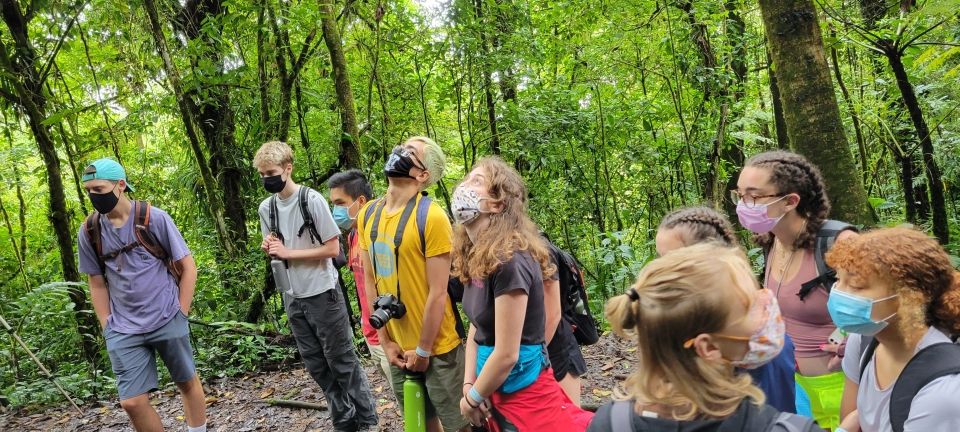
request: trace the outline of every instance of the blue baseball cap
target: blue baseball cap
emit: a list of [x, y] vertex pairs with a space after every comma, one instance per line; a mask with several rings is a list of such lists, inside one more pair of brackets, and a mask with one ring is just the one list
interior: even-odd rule
[[104, 158], [95, 161], [85, 168], [81, 180], [84, 182], [97, 179], [104, 180], [115, 181], [124, 180], [126, 183], [126, 189], [132, 192], [136, 190], [127, 180], [124, 168], [117, 162], [108, 158]]

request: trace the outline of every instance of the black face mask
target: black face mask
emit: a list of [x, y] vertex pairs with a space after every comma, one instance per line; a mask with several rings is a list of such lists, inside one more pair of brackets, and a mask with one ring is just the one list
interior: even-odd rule
[[411, 151], [400, 146], [395, 146], [385, 165], [384, 171], [387, 177], [402, 178], [416, 178], [409, 174], [412, 168], [419, 168], [426, 171], [423, 167], [417, 164], [416, 158]]
[[282, 175], [275, 175], [273, 176], [262, 177], [263, 185], [267, 192], [274, 193], [278, 193], [282, 191], [285, 187], [286, 181], [282, 179]]
[[108, 192], [104, 193], [88, 193], [88, 196], [93, 206], [98, 213], [103, 214], [108, 214], [115, 208], [119, 201], [119, 197], [114, 192], [116, 186]]

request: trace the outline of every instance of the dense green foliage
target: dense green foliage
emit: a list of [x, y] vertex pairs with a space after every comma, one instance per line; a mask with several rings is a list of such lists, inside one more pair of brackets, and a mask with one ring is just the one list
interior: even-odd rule
[[[518, 168], [529, 183], [532, 216], [559, 245], [573, 251], [585, 265], [595, 312], [607, 297], [624, 289], [653, 254], [652, 234], [663, 214], [679, 206], [708, 202], [730, 209], [726, 191], [744, 156], [788, 145], [777, 126], [764, 28], [757, 4], [736, 0], [673, 1], [377, 0], [334, 2], [334, 16], [323, 16], [321, 3], [308, 1], [242, 0], [161, 1], [156, 6], [166, 45], [180, 79], [175, 86], [158, 52], [146, 10], [151, 1], [2, 1], [0, 7], [21, 7], [41, 82], [35, 95], [45, 100], [43, 123], [55, 147], [73, 249], [64, 253], [75, 255], [77, 229], [91, 207], [78, 185], [78, 174], [88, 161], [107, 156], [121, 159], [140, 199], [148, 199], [174, 216], [201, 269], [192, 318], [214, 326], [193, 326], [202, 376], [233, 374], [291, 357], [292, 348], [275, 345], [271, 335], [288, 332], [275, 295], [256, 324], [241, 323], [265, 282], [256, 207], [266, 195], [249, 160], [264, 140], [285, 139], [296, 149], [296, 177], [317, 189], [331, 172], [354, 165], [348, 156], [351, 146], [359, 147], [360, 167], [376, 178], [375, 190], [383, 191], [382, 163], [392, 147], [411, 135], [432, 135], [448, 152], [448, 174], [433, 194], [446, 204], [448, 192], [479, 157], [496, 153]], [[817, 3], [825, 48], [851, 154], [880, 225], [910, 222], [932, 231], [934, 221], [922, 142], [902, 95], [885, 44], [894, 44], [929, 130], [928, 140], [940, 171], [952, 253], [960, 246], [960, 27], [958, 0], [908, 2], [825, 0]], [[17, 84], [28, 81], [16, 34], [7, 18], [0, 28], [0, 111], [3, 121], [0, 151], [0, 311], [70, 392], [82, 397], [104, 397], [113, 391], [105, 351], [95, 360], [83, 356], [77, 322], [92, 314], [88, 305], [79, 312], [69, 294], [86, 285], [67, 284], [51, 210], [50, 167]], [[22, 351], [5, 336], [0, 344], [0, 391], [15, 405], [45, 404], [60, 398]], [[349, 79], [357, 137], [342, 116], [345, 96], [334, 87], [337, 70], [321, 30], [322, 19], [335, 19]], [[186, 116], [176, 93], [182, 92], [190, 112]], [[191, 139], [185, 119], [199, 132]]]

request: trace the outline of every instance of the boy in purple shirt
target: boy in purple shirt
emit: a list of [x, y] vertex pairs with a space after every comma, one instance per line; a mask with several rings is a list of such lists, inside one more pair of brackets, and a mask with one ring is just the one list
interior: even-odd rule
[[206, 432], [205, 396], [193, 362], [187, 318], [195, 289], [197, 272], [195, 263], [179, 231], [168, 214], [157, 208], [149, 207], [147, 230], [180, 270], [179, 281], [168, 269], [167, 263], [156, 257], [139, 242], [134, 225], [136, 205], [123, 192], [135, 190], [126, 180], [125, 170], [114, 160], [100, 159], [87, 166], [82, 177], [83, 185], [96, 211], [91, 220], [99, 224], [100, 257], [84, 223], [78, 233], [80, 272], [87, 273], [93, 307], [102, 327], [107, 349], [115, 375], [122, 407], [127, 413], [135, 429], [139, 431], [163, 431], [161, 419], [149, 402], [149, 392], [158, 387], [156, 353], [160, 355], [183, 397], [185, 418], [189, 432]]

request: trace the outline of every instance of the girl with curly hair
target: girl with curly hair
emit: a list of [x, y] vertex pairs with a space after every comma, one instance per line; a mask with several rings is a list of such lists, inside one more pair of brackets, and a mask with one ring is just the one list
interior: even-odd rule
[[450, 199], [456, 225], [452, 256], [453, 274], [464, 283], [463, 307], [471, 322], [467, 339], [461, 413], [475, 426], [491, 420], [502, 430], [537, 431], [584, 431], [592, 415], [572, 403], [554, 378], [546, 352], [545, 327], [544, 279], [553, 275], [555, 267], [550, 260], [550, 254], [536, 227], [527, 214], [527, 190], [519, 174], [500, 159], [491, 157], [480, 160], [457, 188]]
[[[919, 231], [907, 228], [888, 228], [870, 232], [848, 241], [838, 242], [827, 256], [828, 263], [837, 270], [839, 278], [830, 294], [828, 306], [832, 317], [839, 327], [850, 333], [847, 343], [847, 355], [843, 360], [843, 370], [848, 381], [846, 392], [856, 396], [856, 404], [845, 403], [842, 412], [846, 416], [841, 430], [872, 432], [900, 430], [917, 431], [960, 431], [960, 403], [955, 396], [960, 393], [960, 375], [954, 374], [940, 377], [928, 382], [910, 399], [898, 401], [891, 397], [908, 364], [931, 347], [954, 349], [943, 354], [955, 358], [960, 348], [951, 344], [950, 334], [960, 334], [960, 275], [952, 266], [948, 255], [936, 240]], [[890, 403], [906, 404], [908, 415], [898, 429], [892, 425]], [[867, 348], [869, 336], [873, 339], [872, 350]], [[863, 352], [863, 357], [849, 354]]]
[[[655, 240], [657, 253], [661, 255], [680, 248], [706, 242], [714, 242], [730, 247], [740, 247], [732, 225], [724, 215], [709, 207], [698, 206], [682, 208], [671, 212], [664, 217], [657, 231]], [[768, 404], [782, 412], [796, 413], [795, 384], [794, 374], [796, 367], [794, 357], [794, 344], [786, 335], [783, 350], [771, 362], [747, 371], [753, 378], [755, 384], [763, 390]]]
[[[737, 214], [742, 225], [756, 234], [755, 241], [767, 251], [763, 286], [773, 291], [781, 307], [786, 324], [786, 330], [795, 345], [798, 391], [798, 408], [804, 408], [808, 399], [810, 412], [821, 426], [832, 429], [839, 424], [839, 411], [844, 382], [839, 366], [844, 349], [839, 334], [826, 308], [829, 286], [820, 283], [813, 289], [803, 287], [821, 278], [816, 266], [815, 239], [830, 213], [830, 204], [820, 170], [801, 155], [784, 151], [770, 151], [753, 156], [745, 164], [731, 197], [737, 204]], [[837, 242], [857, 235], [853, 229], [839, 233]]]
[[[764, 405], [764, 393], [753, 384], [748, 375], [736, 373], [735, 368], [751, 368], [768, 361], [780, 351], [783, 342], [784, 326], [772, 292], [760, 288], [742, 249], [713, 243], [703, 243], [674, 250], [647, 264], [628, 293], [608, 300], [605, 313], [615, 333], [637, 343], [636, 369], [614, 393], [617, 401], [600, 406], [588, 432], [699, 431], [767, 431], [782, 414], [775, 408]], [[804, 432], [821, 430], [811, 420], [787, 413], [788, 422]]]

